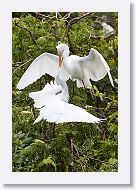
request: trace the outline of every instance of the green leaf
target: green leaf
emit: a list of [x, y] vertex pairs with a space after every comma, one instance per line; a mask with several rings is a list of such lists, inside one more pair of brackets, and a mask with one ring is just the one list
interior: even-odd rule
[[40, 167], [44, 166], [45, 165], [51, 165], [55, 168], [55, 172], [57, 170], [55, 162], [53, 161], [51, 156], [50, 156], [47, 158], [42, 160], [38, 165]]

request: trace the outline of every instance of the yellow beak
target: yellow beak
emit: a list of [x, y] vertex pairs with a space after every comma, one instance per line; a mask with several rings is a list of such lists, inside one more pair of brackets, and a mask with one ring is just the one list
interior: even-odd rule
[[59, 67], [61, 67], [62, 63], [63, 58], [62, 60], [62, 54], [59, 54]]

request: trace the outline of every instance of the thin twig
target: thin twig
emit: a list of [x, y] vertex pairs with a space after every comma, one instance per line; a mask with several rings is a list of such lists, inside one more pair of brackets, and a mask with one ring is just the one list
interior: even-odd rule
[[91, 13], [87, 13], [83, 15], [80, 17], [72, 18], [74, 19], [70, 20], [69, 25], [75, 24], [77, 22], [83, 18], [89, 16], [90, 14], [94, 14], [90, 12]]
[[62, 19], [65, 20], [69, 18], [72, 12], [70, 12], [66, 14]]
[[71, 145], [72, 156], [74, 152], [74, 148], [76, 152], [76, 155], [79, 159], [79, 154], [78, 150], [77, 145], [76, 146], [73, 142], [73, 139], [71, 137], [70, 141]]
[[61, 20], [62, 19], [63, 19], [61, 14], [58, 12], [57, 13]]
[[31, 61], [33, 60], [31, 59], [29, 60], [15, 69], [13, 73], [13, 74], [20, 68], [27, 64]]
[[21, 26], [16, 22], [15, 21], [15, 25], [22, 29], [26, 30], [30, 35], [34, 43], [37, 44], [37, 43], [34, 36], [33, 35], [31, 31], [27, 28], [23, 26]]
[[100, 110], [103, 109], [105, 108], [100, 108], [99, 106], [99, 108], [87, 105], [87, 106], [84, 107], [89, 108], [100, 109]]
[[78, 146], [73, 143], [74, 149], [75, 147], [77, 157], [79, 158], [79, 152], [77, 147]]
[[72, 156], [73, 154], [73, 139], [72, 138], [70, 140], [71, 146]]

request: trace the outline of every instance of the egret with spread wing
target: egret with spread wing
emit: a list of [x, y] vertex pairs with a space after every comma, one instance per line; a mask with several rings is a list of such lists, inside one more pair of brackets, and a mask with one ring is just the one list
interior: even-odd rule
[[46, 84], [43, 90], [37, 92], [33, 92], [29, 93], [29, 96], [33, 99], [35, 103], [34, 106], [40, 110], [40, 114], [34, 123], [41, 121], [41, 119], [47, 120], [49, 122], [59, 124], [57, 123], [74, 122], [78, 122], [97, 123], [103, 121], [103, 120], [96, 117], [89, 113], [84, 109], [80, 107], [68, 103], [69, 96], [68, 93], [68, 88], [66, 82], [66, 81], [61, 78], [61, 69], [59, 68], [55, 77], [55, 82], [57, 83]]
[[70, 77], [72, 80], [76, 80], [77, 86], [78, 87], [86, 87], [91, 89], [92, 87], [90, 80], [94, 81], [98, 81], [104, 78], [108, 72], [108, 74], [109, 78], [112, 85], [113, 86], [114, 86], [112, 78], [110, 73], [110, 69], [108, 65], [103, 57], [96, 49], [92, 48], [91, 49], [89, 55], [84, 57], [80, 57], [76, 55], [70, 55], [69, 57], [69, 49], [68, 45], [64, 44], [61, 44], [56, 47], [58, 52], [59, 56], [54, 55], [49, 53], [44, 53], [35, 59], [25, 72], [21, 78], [17, 86], [18, 89], [22, 89], [31, 84], [41, 77], [41, 76], [46, 74], [46, 73], [54, 77], [56, 72], [57, 72], [58, 66], [58, 59], [59, 61], [59, 66], [61, 66], [61, 74], [65, 81], [67, 81]]

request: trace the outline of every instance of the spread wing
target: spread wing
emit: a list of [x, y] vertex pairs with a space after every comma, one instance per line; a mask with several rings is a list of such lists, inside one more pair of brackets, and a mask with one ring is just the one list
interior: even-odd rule
[[[31, 84], [40, 78], [41, 76], [46, 74], [46, 73], [52, 76], [53, 77], [55, 77], [56, 73], [58, 69], [58, 56], [48, 53], [43, 53], [34, 60], [25, 72], [21, 78], [18, 84], [17, 83], [17, 87], [18, 89], [22, 89], [24, 88], [30, 84]], [[65, 70], [63, 66], [62, 67], [62, 73], [64, 80], [68, 80], [69, 79], [69, 75]]]
[[114, 87], [114, 85], [112, 77], [110, 73], [110, 69], [107, 63], [104, 58], [96, 49], [92, 48], [91, 49], [89, 55], [85, 57], [82, 57], [80, 61], [80, 66], [81, 64], [82, 70], [83, 68], [85, 72], [89, 79], [93, 80], [94, 81], [98, 81], [104, 78], [106, 76], [107, 72], [112, 86]]
[[29, 93], [29, 97], [31, 97], [34, 101], [34, 107], [36, 108], [40, 108], [46, 105], [51, 97], [56, 95], [56, 93], [60, 93], [62, 91], [62, 87], [54, 83], [53, 82], [52, 80], [50, 84], [48, 82], [42, 90], [34, 92]]
[[55, 122], [56, 124], [60, 123], [71, 122], [79, 122], [94, 123], [98, 123], [102, 120], [98, 118], [89, 113], [85, 110], [79, 107], [72, 104], [67, 103], [62, 101], [53, 101], [53, 102], [48, 104], [44, 107], [40, 109], [40, 114], [38, 118], [36, 119], [34, 123], [36, 123], [40, 121], [42, 119], [47, 120], [49, 122]]

